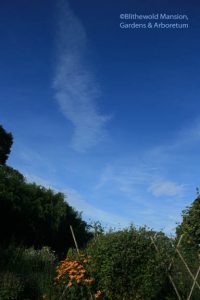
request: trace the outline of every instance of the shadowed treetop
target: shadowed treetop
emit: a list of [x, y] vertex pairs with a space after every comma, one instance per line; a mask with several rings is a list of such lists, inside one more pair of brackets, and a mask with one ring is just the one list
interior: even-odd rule
[[6, 132], [6, 131], [1, 124], [0, 127], [0, 163], [1, 165], [5, 165], [7, 160], [10, 153], [11, 147], [13, 143], [13, 137], [11, 133]]

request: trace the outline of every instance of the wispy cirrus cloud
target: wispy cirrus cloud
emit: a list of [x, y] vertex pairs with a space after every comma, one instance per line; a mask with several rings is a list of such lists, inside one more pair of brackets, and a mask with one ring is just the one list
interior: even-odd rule
[[183, 184], [179, 184], [175, 182], [167, 180], [162, 179], [158, 179], [153, 182], [148, 189], [148, 191], [152, 193], [154, 196], [158, 197], [162, 196], [173, 197], [180, 197], [184, 195], [185, 189], [184, 185]]
[[187, 124], [184, 125], [168, 143], [165, 143], [160, 145], [156, 145], [149, 150], [149, 155], [154, 158], [168, 160], [175, 155], [176, 157], [184, 151], [196, 148], [197, 144], [198, 146], [200, 142], [200, 118], [198, 117], [191, 122], [186, 125]]
[[116, 191], [123, 193], [126, 197], [130, 198], [134, 198], [134, 196], [139, 195], [140, 191], [146, 192], [147, 197], [149, 192], [156, 197], [164, 196], [169, 197], [180, 197], [184, 195], [186, 188], [184, 184], [180, 184], [172, 180], [165, 178], [161, 177], [160, 170], [157, 168], [154, 169], [151, 165], [145, 167], [141, 165], [135, 166], [131, 166], [131, 162], [129, 166], [125, 165], [119, 166], [110, 166], [106, 167], [98, 183], [95, 188], [96, 190], [108, 188], [109, 186]]
[[58, 48], [57, 67], [54, 81], [55, 95], [57, 101], [63, 114], [74, 126], [74, 132], [72, 140], [72, 146], [76, 151], [85, 152], [104, 138], [106, 134], [105, 125], [110, 118], [100, 113], [97, 106], [97, 99], [100, 97], [101, 93], [99, 86], [94, 74], [91, 70], [88, 61], [87, 62], [88, 42], [84, 27], [78, 17], [72, 11], [67, 2], [63, 2], [61, 1], [59, 17]]

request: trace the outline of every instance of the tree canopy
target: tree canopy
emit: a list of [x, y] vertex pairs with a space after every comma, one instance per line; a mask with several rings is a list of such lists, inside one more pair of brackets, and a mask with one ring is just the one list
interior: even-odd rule
[[6, 162], [10, 153], [12, 144], [13, 144], [13, 137], [11, 133], [6, 132], [6, 131], [1, 124], [0, 127], [0, 163], [1, 165], [5, 165]]
[[56, 193], [52, 190], [43, 187], [34, 183], [28, 183], [23, 175], [18, 171], [6, 165], [5, 165], [13, 140], [12, 134], [6, 132], [0, 125], [0, 245], [6, 247], [11, 243], [27, 246], [33, 246], [40, 249], [43, 246], [49, 246], [58, 253], [66, 253], [67, 249], [74, 244], [70, 230], [72, 224], [79, 246], [83, 246], [87, 242], [91, 235], [86, 222], [82, 220], [81, 215], [66, 202], [64, 194], [60, 193]]
[[73, 245], [73, 242], [69, 226], [72, 225], [79, 244], [81, 246], [89, 239], [90, 234], [87, 230], [87, 224], [82, 220], [81, 215], [77, 212], [66, 202], [62, 193], [55, 193], [52, 189], [47, 189], [34, 183], [27, 183], [22, 174], [8, 166], [0, 166], [0, 237], [2, 245], [7, 245], [12, 241], [18, 244], [22, 244], [28, 246], [34, 246], [37, 248], [47, 245], [51, 247], [55, 250], [60, 253], [66, 250]]
[[189, 207], [186, 208], [182, 213], [183, 220], [181, 224], [177, 227], [177, 235], [180, 236], [181, 234], [185, 234], [192, 242], [196, 247], [197, 248], [199, 248], [200, 244], [200, 196], [198, 196]]

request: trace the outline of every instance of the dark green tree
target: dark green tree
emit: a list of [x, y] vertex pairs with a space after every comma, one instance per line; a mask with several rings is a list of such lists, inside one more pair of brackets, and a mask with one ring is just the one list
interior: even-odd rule
[[180, 236], [182, 234], [183, 234], [188, 238], [189, 238], [192, 244], [194, 244], [197, 249], [199, 249], [200, 243], [200, 197], [198, 194], [197, 197], [190, 206], [183, 210], [182, 215], [182, 223], [177, 227], [176, 231], [178, 236]]
[[43, 187], [34, 183], [28, 183], [21, 173], [5, 164], [8, 157], [13, 140], [12, 134], [6, 132], [2, 126], [0, 126], [0, 246], [7, 247], [11, 242], [18, 245], [31, 246], [38, 248], [46, 245], [51, 247], [60, 254], [65, 254], [69, 247], [72, 247], [74, 242], [70, 230], [70, 225], [72, 225], [78, 242], [79, 246], [83, 246], [87, 242], [91, 235], [88, 229], [88, 224], [81, 219], [81, 214], [76, 211], [65, 201], [65, 196], [61, 193], [56, 193], [52, 190]]
[[55, 193], [52, 189], [47, 189], [34, 183], [27, 183], [22, 174], [8, 166], [0, 166], [0, 242], [4, 247], [9, 245], [12, 241], [16, 244], [21, 244], [25, 246], [33, 246], [36, 248], [40, 248], [43, 246], [49, 246], [58, 253], [62, 254], [66, 254], [67, 249], [74, 246], [70, 230], [70, 225], [72, 225], [79, 245], [82, 246], [87, 242], [91, 235], [88, 230], [87, 223], [82, 220], [81, 215], [66, 203], [63, 193]]
[[11, 133], [6, 132], [6, 131], [0, 124], [0, 165], [5, 165], [6, 162], [10, 153], [11, 147], [13, 143], [13, 137]]

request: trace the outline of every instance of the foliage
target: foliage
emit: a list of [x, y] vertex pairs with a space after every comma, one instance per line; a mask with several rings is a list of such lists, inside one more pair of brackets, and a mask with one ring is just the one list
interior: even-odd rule
[[200, 242], [200, 224], [199, 220], [200, 214], [200, 197], [198, 196], [194, 201], [191, 206], [187, 207], [184, 211], [183, 209], [182, 216], [183, 220], [181, 224], [177, 227], [177, 236], [179, 236], [182, 234], [184, 234], [187, 240], [189, 237], [190, 243], [190, 248], [193, 246], [197, 249], [199, 250]]
[[13, 141], [12, 134], [6, 132], [0, 125], [0, 246], [7, 247], [11, 242], [17, 245], [24, 245], [28, 247], [33, 246], [36, 248], [40, 248], [45, 245], [49, 246], [62, 256], [66, 255], [67, 249], [73, 245], [73, 241], [70, 230], [72, 224], [79, 246], [84, 246], [92, 235], [88, 230], [87, 224], [81, 219], [81, 214], [74, 210], [66, 201], [62, 193], [55, 193], [52, 189], [47, 189], [34, 183], [27, 183], [23, 175], [19, 172], [10, 167], [4, 165], [9, 153]]
[[91, 257], [84, 254], [78, 255], [72, 255], [68, 255], [64, 260], [60, 262], [56, 270], [56, 284], [60, 291], [62, 295], [61, 299], [68, 299], [72, 300], [81, 299], [81, 300], [93, 298], [92, 296], [99, 298], [102, 292], [98, 291], [93, 292], [94, 275], [94, 271], [92, 267], [92, 262]]
[[6, 131], [0, 124], [0, 165], [5, 165], [6, 162], [10, 153], [10, 150], [13, 143], [13, 137], [11, 133], [6, 132]]
[[[177, 240], [181, 238], [181, 243], [179, 247], [179, 250], [183, 258], [187, 264], [190, 270], [192, 275], [195, 277], [198, 267], [200, 263], [200, 224], [199, 220], [200, 214], [200, 197], [198, 196], [189, 207], [182, 211], [182, 223], [178, 225], [176, 230], [177, 236]], [[193, 280], [182, 260], [178, 257], [176, 261], [176, 268], [174, 271], [174, 276], [178, 287], [180, 291], [181, 289], [181, 294], [183, 298], [187, 298], [188, 292], [190, 290], [193, 283]], [[200, 295], [199, 290], [195, 287], [192, 299], [199, 299]], [[200, 281], [199, 276], [197, 280], [200, 286]], [[179, 274], [179, 276], [176, 275]]]
[[23, 290], [23, 285], [19, 277], [13, 273], [9, 272], [4, 272], [6, 273], [0, 273], [0, 300], [13, 300], [20, 299], [21, 295], [21, 293]]
[[8, 166], [0, 166], [0, 241], [2, 246], [7, 247], [13, 240], [17, 245], [22, 244], [29, 247], [32, 246], [39, 248], [45, 245], [49, 246], [60, 254], [65, 254], [68, 248], [74, 245], [69, 226], [72, 225], [79, 245], [82, 246], [87, 242], [91, 235], [88, 231], [86, 222], [82, 220], [81, 215], [77, 212], [66, 202], [62, 193], [56, 193], [50, 189], [47, 189], [34, 183], [27, 183], [22, 174]]
[[88, 227], [90, 231], [91, 232], [93, 237], [96, 238], [100, 235], [104, 233], [105, 231], [105, 229], [100, 222], [101, 221], [91, 221], [88, 225]]
[[170, 294], [171, 286], [168, 281], [167, 272], [172, 253], [171, 245], [168, 238], [161, 233], [157, 234], [156, 244], [157, 242], [158, 251], [156, 251], [151, 239], [155, 233], [144, 228], [137, 229], [132, 226], [128, 229], [116, 232], [110, 232], [99, 236], [98, 239], [93, 239], [88, 246], [87, 251], [93, 258], [96, 277], [96, 289], [102, 291], [103, 295], [103, 299], [120, 299], [128, 300], [135, 299], [160, 299], [166, 289]]
[[13, 299], [31, 299], [29, 300], [41, 299], [42, 295], [46, 293], [51, 294], [51, 288], [54, 276], [55, 276], [55, 269], [56, 259], [55, 255], [48, 247], [44, 247], [40, 250], [36, 250], [32, 248], [27, 249], [10, 247], [6, 250], [1, 249], [0, 264], [1, 271], [0, 284], [0, 300]]
[[[193, 279], [196, 276], [196, 273], [199, 266], [199, 260], [195, 252], [191, 251], [191, 249], [189, 245], [189, 243], [187, 249], [185, 244], [181, 245], [178, 248], [180, 255], [176, 252], [173, 258], [173, 263], [170, 272], [171, 275], [178, 291], [181, 297], [181, 299], [187, 299], [193, 284]], [[200, 292], [196, 285], [195, 286], [192, 295], [191, 299], [195, 300], [199, 300], [200, 298]], [[193, 275], [193, 278], [192, 278], [187, 269], [186, 264], [190, 270]], [[197, 281], [200, 285], [200, 280], [198, 277]]]

